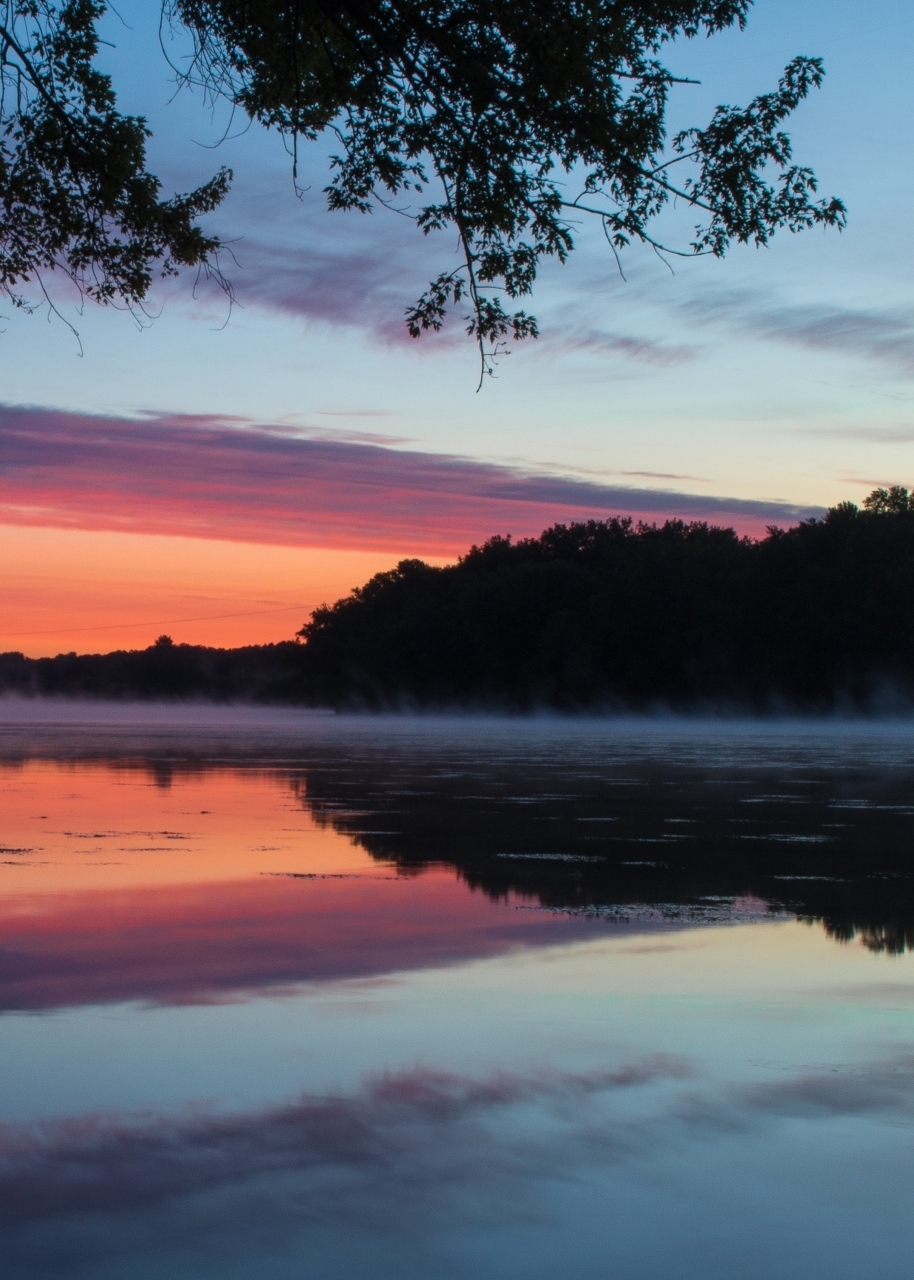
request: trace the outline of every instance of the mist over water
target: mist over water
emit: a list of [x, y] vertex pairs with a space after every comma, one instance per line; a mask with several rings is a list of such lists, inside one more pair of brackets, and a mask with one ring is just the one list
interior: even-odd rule
[[914, 729], [906, 723], [362, 717], [234, 708], [18, 703], [0, 702], [0, 1197], [5, 1273], [13, 1277], [321, 1277], [709, 1277], [857, 1276], [866, 1268], [905, 1268], [914, 1151]]

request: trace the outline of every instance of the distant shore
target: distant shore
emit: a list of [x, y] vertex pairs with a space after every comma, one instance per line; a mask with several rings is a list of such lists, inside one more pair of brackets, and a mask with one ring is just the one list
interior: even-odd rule
[[552, 527], [535, 539], [492, 538], [447, 567], [406, 559], [334, 604], [316, 609], [294, 640], [228, 650], [177, 643], [165, 634], [146, 649], [32, 658], [17, 652], [0, 654], [0, 696], [316, 708], [354, 712], [739, 716], [894, 716], [914, 713], [914, 497], [897, 488], [873, 491], [861, 510], [849, 502], [758, 541], [702, 522], [636, 525], [627, 517]]

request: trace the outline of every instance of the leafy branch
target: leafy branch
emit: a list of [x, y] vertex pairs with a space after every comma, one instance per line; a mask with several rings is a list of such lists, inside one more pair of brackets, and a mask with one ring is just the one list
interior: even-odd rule
[[98, 50], [97, 23], [106, 7], [95, 0], [9, 0], [0, 7], [0, 289], [17, 308], [34, 309], [21, 292], [25, 283], [36, 283], [45, 303], [57, 311], [44, 281], [44, 272], [63, 271], [81, 296], [105, 304], [118, 301], [138, 314], [157, 270], [171, 276], [183, 267], [195, 266], [230, 289], [218, 267], [219, 241], [202, 233], [195, 219], [216, 207], [226, 194], [231, 175], [225, 168], [198, 190], [162, 201], [159, 181], [145, 169], [145, 146], [149, 131], [143, 119], [118, 113], [110, 79], [93, 66]]
[[[466, 329], [478, 344], [482, 378], [509, 341], [538, 335], [535, 317], [506, 305], [530, 295], [544, 259], [566, 260], [575, 245], [568, 214], [587, 213], [599, 218], [614, 254], [639, 241], [663, 253], [723, 255], [733, 242], [766, 244], [776, 230], [845, 225], [843, 202], [817, 199], [813, 171], [794, 164], [782, 122], [824, 77], [820, 59], [800, 57], [790, 62], [776, 90], [756, 98], [745, 108], [719, 106], [707, 127], [688, 129], [668, 140], [665, 119], [670, 90], [683, 82], [659, 61], [665, 44], [745, 24], [750, 0], [531, 0], [522, 7], [510, 0], [263, 0], [168, 0], [167, 13], [193, 33], [196, 51], [187, 77], [290, 136], [314, 138], [329, 127], [340, 141], [326, 192], [330, 209], [370, 211], [376, 202], [416, 201], [407, 211], [421, 232], [456, 231], [462, 265], [438, 275], [404, 317], [411, 336], [440, 330], [451, 307], [467, 307]], [[687, 247], [664, 246], [648, 228], [670, 201], [682, 202], [704, 215]], [[569, 202], [564, 193], [564, 178], [583, 171], [583, 199]], [[687, 170], [677, 184], [672, 175], [680, 165]]]
[[[776, 89], [741, 107], [719, 106], [708, 124], [667, 137], [666, 114], [670, 92], [683, 82], [660, 59], [669, 43], [744, 25], [751, 0], [508, 0], [163, 0], [163, 20], [191, 32], [193, 53], [177, 74], [284, 136], [297, 170], [299, 146], [329, 131], [339, 142], [325, 191], [330, 209], [369, 212], [379, 203], [412, 218], [421, 233], [450, 232], [458, 238], [460, 265], [439, 274], [404, 316], [412, 337], [441, 329], [451, 308], [464, 309], [466, 330], [478, 346], [482, 382], [510, 342], [538, 336], [537, 320], [519, 305], [532, 293], [543, 261], [565, 262], [575, 246], [572, 221], [581, 214], [597, 218], [615, 257], [636, 242], [663, 254], [723, 256], [733, 243], [766, 244], [777, 230], [844, 225], [846, 212], [839, 198], [820, 199], [812, 169], [794, 162], [784, 121], [824, 78], [821, 60], [799, 56], [788, 65]], [[193, 265], [231, 290], [218, 268], [219, 241], [196, 224], [225, 197], [231, 176], [225, 168], [196, 191], [162, 200], [159, 180], [145, 169], [146, 121], [118, 113], [110, 79], [94, 67], [104, 0], [0, 0], [0, 290], [23, 307], [22, 284], [62, 270], [84, 297], [141, 309], [156, 272], [166, 276]], [[684, 204], [698, 215], [692, 239], [685, 245], [664, 245], [651, 224], [670, 203]], [[582, 196], [569, 201], [566, 187], [570, 178], [583, 183]]]

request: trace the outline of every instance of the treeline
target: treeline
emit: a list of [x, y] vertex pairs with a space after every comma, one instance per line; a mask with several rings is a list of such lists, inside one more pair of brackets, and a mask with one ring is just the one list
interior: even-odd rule
[[294, 641], [228, 650], [172, 643], [166, 636], [146, 650], [28, 659], [17, 653], [0, 655], [0, 690], [26, 694], [292, 703], [354, 709], [449, 708], [523, 710], [546, 708], [561, 710], [719, 707], [824, 710], [843, 705], [867, 709], [914, 703], [914, 500], [904, 488], [876, 489], [859, 509], [848, 502], [788, 530], [773, 528], [760, 541], [702, 522], [669, 521], [658, 527], [622, 518], [554, 526], [535, 539], [492, 538], [446, 568], [407, 559], [334, 604], [317, 609]]
[[823, 710], [844, 702], [861, 708], [914, 699], [914, 501], [903, 488], [874, 490], [861, 510], [848, 502], [786, 531], [773, 528], [759, 541], [701, 522], [668, 521], [661, 527], [619, 519], [554, 526], [539, 537], [517, 541], [495, 536], [451, 567], [436, 568], [408, 559], [332, 606], [318, 609], [299, 634], [306, 643], [309, 698], [336, 706], [448, 706], [558, 709], [688, 707], [726, 703], [761, 710], [785, 707]]
[[294, 641], [232, 649], [221, 649], [175, 643], [163, 635], [154, 645], [142, 650], [117, 651], [106, 654], [61, 654], [54, 657], [30, 659], [17, 652], [0, 654], [0, 691], [28, 696], [57, 696], [108, 699], [188, 700], [288, 703], [303, 700], [302, 646]]

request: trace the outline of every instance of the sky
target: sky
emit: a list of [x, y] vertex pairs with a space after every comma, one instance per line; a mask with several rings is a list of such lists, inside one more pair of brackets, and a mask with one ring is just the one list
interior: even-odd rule
[[[828, 77], [789, 123], [797, 159], [816, 168], [822, 194], [846, 200], [848, 229], [779, 235], [767, 249], [737, 248], [724, 260], [677, 260], [673, 273], [649, 251], [631, 250], [620, 275], [597, 226], [582, 225], [570, 264], [545, 268], [532, 302], [543, 336], [516, 348], [477, 394], [476, 352], [457, 326], [415, 342], [406, 336], [402, 313], [454, 254], [447, 235], [423, 238], [408, 220], [380, 209], [371, 215], [329, 213], [323, 196], [329, 147], [321, 140], [303, 149], [298, 197], [282, 141], [175, 87], [158, 39], [158, 5], [131, 0], [106, 19], [104, 62], [113, 75], [121, 110], [144, 114], [153, 129], [148, 161], [167, 191], [190, 189], [226, 163], [235, 171], [232, 193], [205, 224], [231, 244], [223, 263], [238, 299], [231, 310], [220, 292], [187, 276], [157, 287], [145, 326], [117, 308], [78, 310], [62, 290], [55, 296], [80, 339], [58, 318], [4, 309], [0, 340], [0, 648], [34, 655], [143, 647], [165, 631], [178, 641], [227, 645], [289, 639], [314, 609], [409, 555], [444, 564], [491, 534], [531, 535], [560, 520], [627, 514], [646, 519], [703, 518], [758, 535], [885, 484], [914, 482], [914, 314], [909, 223], [914, 168], [910, 75], [914, 14], [901, 0], [877, 0], [865, 10], [844, 0], [757, 0], [747, 30], [673, 46], [668, 65], [702, 83], [680, 88], [671, 105], [670, 128], [704, 123], [719, 102], [741, 103], [772, 86], [796, 53], [823, 56]], [[689, 224], [674, 215], [663, 231], [686, 240]]]

